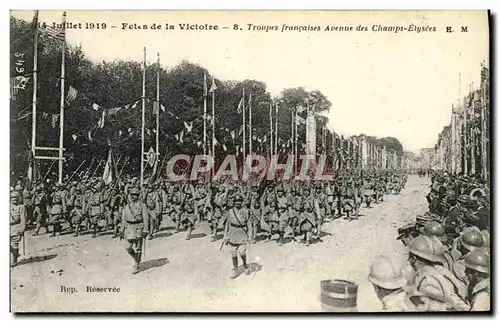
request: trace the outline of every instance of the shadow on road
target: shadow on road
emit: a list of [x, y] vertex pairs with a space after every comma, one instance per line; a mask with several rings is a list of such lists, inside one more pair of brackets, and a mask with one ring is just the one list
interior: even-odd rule
[[53, 258], [57, 257], [57, 254], [52, 254], [48, 255], [36, 256], [25, 258], [24, 258], [18, 262], [17, 266], [18, 266], [31, 263], [40, 262], [41, 262], [53, 259]]
[[161, 259], [157, 259], [149, 260], [140, 264], [140, 268], [139, 272], [142, 272], [152, 268], [159, 267], [163, 266], [169, 262], [167, 258], [159, 258]]
[[165, 237], [169, 237], [173, 235], [173, 233], [169, 232], [162, 232], [162, 233], [154, 235], [153, 238], [154, 239], [156, 239]]
[[206, 234], [204, 233], [197, 233], [195, 234], [191, 234], [191, 239], [201, 238], [206, 236]]

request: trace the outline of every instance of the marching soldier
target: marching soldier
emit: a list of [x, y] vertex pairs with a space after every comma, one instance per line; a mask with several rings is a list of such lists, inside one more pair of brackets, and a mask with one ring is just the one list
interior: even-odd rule
[[316, 191], [314, 196], [315, 206], [317, 216], [316, 223], [316, 228], [315, 232], [316, 238], [320, 238], [321, 236], [321, 231], [322, 223], [323, 223], [326, 212], [326, 206], [325, 208], [326, 200], [326, 196], [327, 195], [322, 192], [322, 188], [320, 186], [316, 186]]
[[219, 185], [214, 197], [213, 204], [213, 211], [209, 212], [207, 217], [209, 225], [211, 232], [211, 240], [212, 242], [216, 240], [217, 231], [220, 221], [225, 213], [226, 209], [227, 196], [228, 192], [223, 185]]
[[72, 226], [74, 230], [74, 235], [75, 237], [80, 235], [80, 230], [87, 225], [86, 219], [84, 215], [84, 201], [85, 203], [84, 197], [80, 190], [80, 188], [76, 188], [74, 191], [71, 202], [73, 206], [72, 210], [70, 212], [70, 221]]
[[110, 215], [110, 217], [112, 224], [113, 233], [112, 238], [117, 238], [119, 230], [119, 225], [121, 221], [122, 208], [125, 202], [125, 198], [119, 193], [116, 187], [112, 187], [110, 197], [108, 204]]
[[142, 255], [142, 250], [144, 239], [148, 234], [149, 230], [149, 221], [148, 210], [145, 204], [140, 199], [140, 193], [139, 189], [135, 187], [131, 187], [129, 193], [130, 201], [123, 207], [122, 214], [122, 226], [121, 235], [126, 241], [126, 249], [129, 255], [134, 259], [135, 263], [132, 274], [138, 273]]
[[231, 255], [233, 267], [231, 278], [236, 278], [238, 275], [238, 255], [240, 255], [243, 265], [245, 273], [248, 275], [250, 271], [247, 261], [246, 252], [246, 246], [249, 242], [250, 220], [250, 212], [243, 204], [243, 197], [237, 193], [234, 200], [234, 207], [227, 212], [227, 219], [225, 224], [223, 244], [229, 247]]
[[161, 215], [162, 207], [162, 203], [159, 199], [159, 197], [155, 189], [154, 183], [147, 184], [147, 183], [143, 186], [146, 190], [146, 194], [144, 197], [144, 202], [147, 207], [149, 216], [149, 232], [148, 239], [152, 239], [154, 231], [159, 230], [159, 218]]
[[32, 193], [29, 188], [29, 184], [25, 186], [22, 192], [23, 204], [26, 207], [27, 211], [27, 216], [26, 218], [27, 226], [31, 226], [34, 222], [33, 214]]
[[250, 213], [250, 226], [251, 228], [250, 233], [251, 243], [255, 245], [257, 233], [260, 226], [261, 219], [262, 217], [261, 213], [260, 202], [258, 192], [258, 186], [254, 184], [248, 194], [247, 201], [248, 199], [248, 206]]
[[86, 204], [86, 208], [85, 213], [89, 216], [91, 228], [93, 229], [93, 233], [92, 238], [98, 237], [97, 236], [98, 222], [105, 213], [105, 200], [101, 190], [102, 185], [100, 181], [93, 187], [88, 200]]
[[35, 192], [33, 196], [32, 203], [34, 207], [33, 214], [34, 219], [35, 217], [36, 223], [36, 227], [33, 236], [37, 236], [39, 233], [41, 228], [44, 227], [47, 234], [49, 231], [47, 223], [48, 201], [47, 196], [44, 190], [44, 186], [43, 183], [36, 187]]
[[51, 237], [55, 237], [56, 233], [62, 234], [62, 226], [61, 224], [64, 217], [67, 212], [66, 202], [66, 198], [63, 190], [63, 186], [59, 184], [56, 184], [56, 188], [52, 195], [52, 205], [50, 213], [50, 222], [53, 228]]
[[191, 235], [198, 217], [198, 208], [196, 202], [195, 203], [194, 188], [189, 183], [185, 187], [185, 195], [182, 209], [183, 211], [181, 218], [181, 223], [187, 228], [186, 240], [191, 240]]
[[21, 195], [17, 191], [13, 191], [11, 194], [10, 217], [10, 243], [11, 263], [11, 267], [16, 266], [18, 262], [19, 252], [19, 244], [24, 236], [24, 233], [26, 229], [26, 206], [19, 203]]
[[284, 236], [285, 230], [288, 225], [290, 204], [289, 199], [286, 195], [284, 190], [282, 186], [279, 186], [277, 190], [276, 204], [277, 206], [278, 225], [279, 237], [278, 242], [278, 246], [283, 246]]
[[299, 234], [305, 237], [299, 241], [305, 242], [305, 246], [310, 246], [310, 243], [313, 231], [317, 222], [317, 216], [313, 198], [311, 197], [309, 192], [309, 188], [305, 188], [303, 191], [304, 199], [302, 204], [303, 206], [303, 210], [299, 218], [298, 228]]

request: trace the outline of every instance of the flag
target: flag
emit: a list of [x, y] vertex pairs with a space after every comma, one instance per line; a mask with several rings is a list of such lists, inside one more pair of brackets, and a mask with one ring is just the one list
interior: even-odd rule
[[297, 124], [305, 124], [306, 122], [306, 120], [302, 117], [298, 115], [296, 115], [296, 120]]
[[60, 41], [65, 41], [66, 32], [65, 29], [65, 25], [64, 21], [60, 24], [56, 24], [53, 29], [53, 27], [49, 26], [40, 29], [41, 32], [44, 33], [50, 37]]
[[108, 116], [111, 116], [115, 114], [121, 110], [123, 108], [121, 107], [116, 107], [109, 109], [109, 111], [107, 113]]
[[215, 80], [212, 76], [212, 83], [211, 87], [209, 91], [211, 92], [209, 93], [214, 93], [217, 88], [215, 81]]
[[153, 115], [157, 115], [159, 112], [159, 102], [155, 101], [154, 103], [153, 101]]
[[99, 128], [103, 128], [105, 124], [105, 118], [107, 114], [106, 110], [103, 110], [102, 114], [98, 122], [98, 126]]
[[75, 142], [78, 137], [78, 135], [74, 134], [72, 134], [72, 137]]
[[304, 112], [306, 109], [306, 107], [302, 105], [298, 105], [300, 106], [297, 106], [297, 112], [298, 114]]
[[165, 106], [161, 105], [161, 111], [164, 112], [165, 112], [166, 109]]
[[112, 149], [110, 149], [108, 154], [108, 158], [106, 164], [104, 168], [103, 176], [103, 180], [106, 185], [108, 185], [117, 179], [118, 179], [116, 164], [115, 160], [113, 156]]
[[78, 91], [72, 86], [70, 84], [69, 89], [66, 98], [66, 104], [68, 104], [68, 105], [76, 99]]
[[119, 137], [120, 135], [121, 137], [123, 133], [120, 129], [118, 132]]
[[227, 148], [225, 144], [222, 145], [224, 151], [227, 151]]
[[132, 106], [129, 108], [132, 108], [133, 109], [137, 107], [139, 101], [135, 101], [137, 102], [134, 102]]
[[243, 100], [243, 96], [240, 100], [240, 101], [238, 105], [237, 110], [238, 114], [241, 114], [243, 110], [244, 101]]
[[193, 126], [193, 122], [191, 121], [192, 122], [187, 123], [189, 122], [184, 122], [184, 125], [187, 131], [187, 133], [190, 133], [192, 130]]
[[235, 132], [233, 129], [230, 133], [232, 140], [236, 139], [235, 138]]
[[41, 179], [41, 175], [37, 165], [36, 159], [34, 157], [33, 152], [31, 149], [29, 156], [29, 164], [27, 174], [27, 178], [29, 179], [29, 183], [31, 186]]
[[54, 128], [56, 127], [59, 116], [59, 114], [52, 114], [52, 121], [51, 119], [52, 127]]
[[92, 104], [92, 108], [96, 111], [100, 109], [101, 108], [98, 104], [94, 103]]
[[208, 75], [204, 74], [204, 97], [208, 96], [207, 80], [207, 76]]

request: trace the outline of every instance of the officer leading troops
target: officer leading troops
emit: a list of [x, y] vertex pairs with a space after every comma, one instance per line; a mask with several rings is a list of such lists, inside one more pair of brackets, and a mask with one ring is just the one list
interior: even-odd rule
[[145, 204], [139, 199], [140, 193], [138, 188], [134, 187], [129, 190], [129, 202], [123, 207], [122, 214], [122, 229], [121, 233], [126, 242], [126, 249], [128, 253], [135, 261], [134, 269], [132, 273], [135, 274], [139, 272], [139, 267], [142, 255], [142, 249], [144, 238], [148, 235], [149, 229], [149, 219], [148, 210]]
[[247, 261], [246, 252], [246, 246], [249, 242], [251, 226], [251, 215], [249, 210], [243, 203], [243, 198], [240, 194], [236, 194], [234, 201], [234, 206], [227, 213], [227, 219], [225, 223], [224, 236], [223, 245], [227, 245], [230, 250], [232, 260], [233, 270], [230, 277], [235, 279], [238, 275], [238, 254], [241, 257], [245, 273], [248, 275], [250, 271]]

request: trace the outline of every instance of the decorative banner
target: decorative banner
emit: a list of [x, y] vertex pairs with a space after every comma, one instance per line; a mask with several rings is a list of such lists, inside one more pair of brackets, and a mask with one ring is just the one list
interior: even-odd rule
[[149, 150], [147, 153], [147, 161], [150, 166], [153, 167], [156, 161], [156, 154], [153, 148], [151, 146]]

